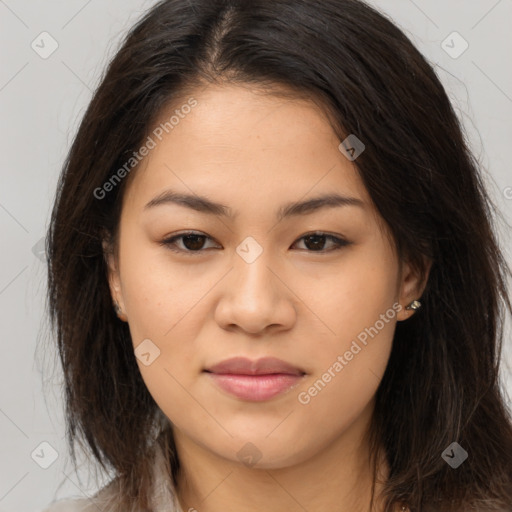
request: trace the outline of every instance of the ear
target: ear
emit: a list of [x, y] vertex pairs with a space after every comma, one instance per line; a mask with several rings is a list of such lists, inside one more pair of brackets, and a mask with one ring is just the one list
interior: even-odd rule
[[402, 321], [411, 317], [416, 312], [413, 310], [407, 310], [406, 308], [412, 301], [420, 299], [425, 289], [429, 276], [432, 265], [432, 261], [429, 259], [424, 260], [423, 270], [412, 265], [407, 261], [403, 262], [399, 286], [399, 302], [402, 307], [397, 316], [398, 321]]
[[125, 308], [124, 302], [122, 294], [118, 260], [116, 256], [111, 238], [108, 234], [102, 237], [102, 245], [104, 258], [107, 266], [108, 281], [113, 303], [118, 303], [121, 312], [117, 312], [118, 316], [121, 320], [126, 321]]

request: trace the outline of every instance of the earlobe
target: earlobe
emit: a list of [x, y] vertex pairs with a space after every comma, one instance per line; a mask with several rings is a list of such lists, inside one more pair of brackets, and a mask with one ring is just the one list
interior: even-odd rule
[[117, 302], [118, 301], [114, 301], [113, 305], [114, 307], [114, 309], [118, 317], [123, 321], [127, 321], [127, 318], [122, 309]]
[[127, 318], [124, 312], [124, 303], [123, 303], [118, 266], [112, 245], [108, 239], [104, 238], [102, 241], [103, 254], [107, 269], [108, 282], [115, 312], [120, 319], [127, 322]]
[[423, 268], [418, 268], [411, 266], [408, 262], [404, 263], [402, 270], [402, 275], [399, 301], [402, 306], [402, 309], [398, 316], [398, 321], [406, 320], [418, 311], [422, 306], [420, 299], [426, 287], [430, 273], [432, 261], [425, 259]]

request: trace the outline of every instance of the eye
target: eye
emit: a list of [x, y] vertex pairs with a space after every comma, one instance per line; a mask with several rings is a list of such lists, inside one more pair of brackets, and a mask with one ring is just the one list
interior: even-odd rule
[[[348, 241], [336, 236], [321, 232], [315, 232], [303, 236], [299, 240], [304, 240], [304, 243], [308, 249], [312, 249], [307, 252], [328, 252], [340, 249], [345, 246], [350, 245], [351, 242]], [[325, 249], [326, 240], [331, 240], [331, 249]]]
[[[206, 240], [213, 240], [208, 235], [196, 232], [184, 232], [160, 241], [160, 245], [165, 246], [174, 252], [193, 254], [199, 254], [205, 251], [204, 244]], [[303, 240], [308, 252], [325, 253], [340, 249], [352, 243], [337, 236], [321, 232], [314, 232], [305, 235], [297, 240], [292, 246]], [[325, 249], [326, 240], [331, 240], [331, 249]]]
[[[200, 233], [192, 232], [186, 232], [171, 237], [164, 240], [159, 244], [166, 246], [172, 251], [182, 253], [186, 252], [191, 253], [198, 253], [202, 252], [205, 239], [211, 239], [208, 236]], [[176, 242], [178, 240], [182, 242], [182, 247], [176, 248]]]

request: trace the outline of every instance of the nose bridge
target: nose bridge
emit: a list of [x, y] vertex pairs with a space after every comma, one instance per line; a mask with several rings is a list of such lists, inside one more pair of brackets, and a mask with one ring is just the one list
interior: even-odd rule
[[237, 282], [236, 289], [252, 300], [265, 298], [267, 300], [270, 298], [266, 296], [276, 288], [272, 284], [272, 274], [268, 267], [272, 268], [272, 251], [268, 248], [264, 248], [257, 240], [250, 236], [244, 239], [236, 248], [236, 256], [234, 264], [234, 272]]
[[273, 259], [274, 251], [266, 249], [251, 237], [247, 237], [237, 246], [232, 269], [216, 314], [218, 323], [226, 327], [236, 325], [247, 332], [258, 333], [270, 325], [284, 327], [290, 327], [294, 321], [295, 310], [286, 294], [287, 286], [279, 285], [277, 260]]

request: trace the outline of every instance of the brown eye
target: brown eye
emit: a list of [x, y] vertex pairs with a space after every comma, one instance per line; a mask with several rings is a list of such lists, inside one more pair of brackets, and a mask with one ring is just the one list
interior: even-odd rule
[[[200, 253], [204, 251], [204, 245], [205, 241], [211, 238], [204, 234], [192, 232], [186, 232], [173, 236], [162, 241], [160, 244], [167, 247], [174, 252], [185, 253]], [[181, 241], [181, 248], [177, 243], [177, 241]]]
[[[167, 238], [159, 243], [165, 246], [175, 252], [188, 254], [192, 255], [196, 254], [200, 254], [206, 250], [204, 247], [205, 242], [213, 239], [205, 234], [193, 232], [186, 232]], [[303, 240], [306, 248], [305, 251], [310, 252], [324, 253], [334, 251], [351, 244], [351, 242], [330, 234], [319, 232], [307, 234], [296, 241], [294, 245]], [[328, 241], [330, 241], [330, 249], [325, 247]]]
[[200, 250], [204, 244], [206, 236], [202, 235], [198, 235], [195, 234], [191, 235], [182, 236], [183, 244], [186, 248], [193, 251]]
[[[328, 252], [339, 249], [350, 244], [350, 242], [335, 236], [324, 233], [313, 233], [303, 236], [300, 240], [304, 240], [304, 244], [309, 252]], [[331, 249], [325, 249], [326, 241], [331, 240]]]

